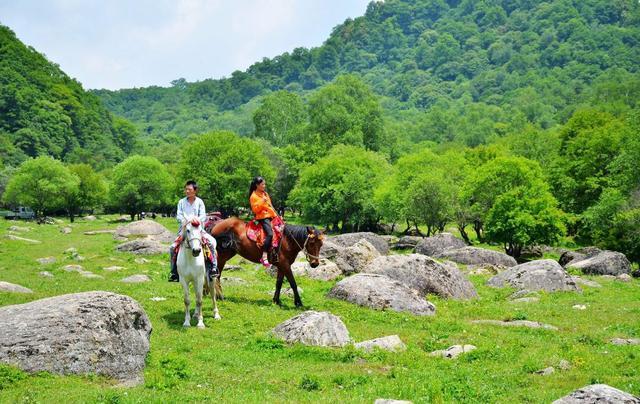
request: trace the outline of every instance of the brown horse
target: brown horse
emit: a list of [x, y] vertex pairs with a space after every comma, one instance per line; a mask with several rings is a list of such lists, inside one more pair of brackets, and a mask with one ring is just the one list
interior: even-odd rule
[[[280, 295], [283, 278], [286, 277], [294, 294], [294, 301], [297, 308], [302, 306], [295, 279], [290, 267], [300, 251], [304, 252], [312, 268], [316, 268], [319, 264], [319, 254], [324, 236], [321, 232], [310, 226], [299, 226], [286, 224], [278, 253], [278, 260], [274, 265], [278, 268], [275, 292], [273, 298], [274, 303], [281, 305]], [[258, 263], [262, 255], [262, 250], [257, 245], [247, 237], [245, 223], [236, 217], [232, 217], [219, 222], [212, 228], [211, 233], [217, 240], [218, 264], [218, 275], [222, 272], [227, 261], [237, 254], [253, 262]]]

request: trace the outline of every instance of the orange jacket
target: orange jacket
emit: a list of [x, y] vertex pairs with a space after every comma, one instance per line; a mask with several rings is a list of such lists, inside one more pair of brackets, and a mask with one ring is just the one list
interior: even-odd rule
[[267, 218], [272, 218], [277, 216], [276, 212], [272, 205], [271, 200], [269, 196], [266, 192], [259, 193], [259, 191], [254, 191], [250, 198], [250, 204], [256, 220], [259, 220]]

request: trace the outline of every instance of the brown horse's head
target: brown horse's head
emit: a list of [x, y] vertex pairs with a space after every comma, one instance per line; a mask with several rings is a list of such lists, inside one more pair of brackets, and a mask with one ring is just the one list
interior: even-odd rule
[[306, 252], [305, 250], [306, 255], [311, 267], [314, 268], [318, 267], [319, 261], [320, 250], [322, 246], [323, 242], [324, 236], [322, 232], [317, 230], [312, 226], [308, 226], [307, 231]]

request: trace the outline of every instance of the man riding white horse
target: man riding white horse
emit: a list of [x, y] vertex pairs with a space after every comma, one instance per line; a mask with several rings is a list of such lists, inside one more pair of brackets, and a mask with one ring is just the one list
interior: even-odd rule
[[[204, 229], [206, 218], [206, 211], [204, 203], [197, 195], [198, 187], [197, 182], [190, 180], [185, 183], [184, 191], [186, 196], [178, 202], [176, 218], [180, 226], [178, 233], [178, 239], [170, 246], [170, 266], [171, 270], [169, 278], [169, 282], [179, 282], [179, 277], [176, 262], [176, 248], [180, 245], [182, 227], [187, 218], [196, 218]], [[202, 231], [202, 236], [209, 245], [213, 256], [211, 273], [208, 273], [210, 280], [217, 270], [217, 263], [215, 258], [216, 248], [216, 240], [206, 232]]]

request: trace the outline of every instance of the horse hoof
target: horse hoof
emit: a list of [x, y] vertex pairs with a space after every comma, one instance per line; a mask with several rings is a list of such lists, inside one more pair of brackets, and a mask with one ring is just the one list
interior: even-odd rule
[[221, 320], [221, 316], [218, 314], [217, 313], [214, 317], [215, 320]]
[[199, 323], [197, 326], [198, 329], [205, 329], [205, 327], [204, 323]]
[[190, 323], [184, 323], [183, 326], [184, 328], [188, 328], [191, 327]]

